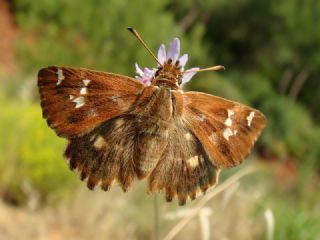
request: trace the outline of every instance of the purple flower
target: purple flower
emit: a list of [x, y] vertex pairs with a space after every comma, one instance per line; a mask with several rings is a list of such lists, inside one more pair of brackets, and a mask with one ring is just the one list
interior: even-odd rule
[[[170, 44], [168, 52], [166, 54], [165, 45], [163, 44], [162, 43], [158, 51], [158, 60], [159, 60], [161, 64], [163, 64], [169, 60], [170, 58], [174, 64], [178, 59], [179, 61], [179, 67], [180, 65], [182, 71], [184, 71], [184, 67], [186, 64], [188, 60], [188, 54], [183, 54], [179, 59], [180, 51], [180, 41], [178, 38], [174, 38], [172, 42]], [[182, 81], [180, 85], [181, 89], [187, 82], [191, 80], [191, 79], [196, 73], [197, 72], [192, 72], [200, 69], [196, 67], [196, 68], [192, 68], [187, 70], [187, 72], [183, 73], [182, 76]]]
[[[179, 60], [179, 65], [177, 65], [181, 68], [182, 74], [182, 79], [181, 83], [179, 87], [182, 88], [196, 73], [195, 71], [200, 69], [196, 67], [189, 69], [186, 71], [184, 71], [184, 67], [186, 64], [188, 60], [188, 54], [183, 54], [180, 58], [180, 41], [178, 38], [174, 38], [172, 42], [170, 44], [169, 49], [166, 53], [165, 45], [163, 44], [162, 43], [158, 51], [158, 58], [159, 62], [163, 65], [170, 59], [172, 60], [172, 64], [175, 64], [177, 60], [178, 62]], [[140, 80], [147, 85], [150, 85], [156, 71], [145, 68], [143, 72], [136, 63], [136, 72], [140, 75], [135, 78]]]
[[135, 78], [139, 80], [143, 83], [148, 86], [150, 85], [153, 78], [155, 74], [155, 70], [154, 69], [152, 70], [148, 68], [144, 68], [144, 71], [142, 71], [140, 67], [139, 67], [137, 63], [135, 65], [137, 75], [138, 74]]

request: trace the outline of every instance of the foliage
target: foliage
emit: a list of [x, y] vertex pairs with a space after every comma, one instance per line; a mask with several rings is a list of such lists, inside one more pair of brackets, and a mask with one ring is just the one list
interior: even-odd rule
[[2, 194], [6, 196], [9, 200], [17, 204], [25, 203], [28, 197], [28, 190], [23, 188], [27, 186], [38, 193], [40, 200], [56, 200], [67, 193], [74, 183], [74, 175], [67, 171], [67, 167], [62, 158], [62, 154], [65, 143], [65, 141], [56, 137], [52, 130], [47, 127], [45, 122], [41, 117], [41, 111], [38, 105], [19, 102], [5, 101], [1, 96], [0, 101], [1, 116], [0, 114], [0, 176], [0, 183], [2, 186]]
[[[133, 64], [138, 59], [142, 66], [156, 66], [151, 58], [136, 40], [125, 28], [131, 26], [136, 27], [152, 49], [158, 49], [161, 42], [168, 43], [173, 37], [178, 35], [182, 37], [183, 49], [188, 46], [195, 60], [200, 60], [205, 49], [201, 44], [201, 29], [195, 29], [189, 39], [185, 38], [179, 29], [174, 23], [172, 15], [163, 11], [167, 1], [156, 1], [140, 0], [139, 4], [133, 1], [117, 1], [119, 0], [85, 2], [81, 4], [70, 0], [46, 1], [22, 1], [18, 0], [15, 4], [17, 20], [25, 31], [25, 36], [29, 38], [31, 33], [34, 40], [30, 42], [21, 41], [20, 56], [26, 69], [36, 69], [48, 65], [67, 65], [82, 66], [106, 70], [110, 69], [114, 72], [120, 72], [133, 75], [134, 69]], [[160, 41], [159, 36], [162, 36]]]
[[[270, 207], [273, 211], [275, 216], [275, 230], [274, 239], [318, 239], [320, 235], [320, 231], [318, 225], [320, 213], [318, 205], [319, 194], [316, 185], [309, 182], [309, 187], [301, 186], [290, 191], [286, 191], [282, 192], [278, 189], [273, 187], [270, 190], [273, 194], [266, 197], [261, 205]], [[313, 172], [309, 171], [309, 179]]]
[[[27, 77], [16, 76], [7, 81], [1, 82], [0, 103], [0, 183], [2, 194], [18, 204], [23, 203], [28, 197], [24, 187], [26, 182], [45, 200], [55, 200], [68, 194], [79, 180], [68, 169], [61, 156], [66, 142], [58, 138], [46, 125], [41, 116], [36, 85], [36, 70], [48, 65], [65, 65], [91, 68], [134, 76], [134, 63], [138, 62], [142, 66], [153, 67], [157, 65], [141, 45], [124, 29], [129, 26], [136, 28], [155, 53], [161, 43], [167, 44], [175, 36], [181, 37], [182, 51], [189, 54], [188, 68], [194, 66], [206, 67], [217, 64], [226, 66], [227, 71], [215, 73], [198, 73], [186, 87], [190, 90], [199, 90], [245, 103], [261, 110], [267, 116], [267, 127], [257, 145], [257, 156], [282, 162], [292, 160], [299, 170], [298, 178], [295, 187], [289, 194], [276, 192], [273, 188], [268, 189], [270, 196], [263, 202], [274, 210], [276, 221], [275, 239], [313, 239], [320, 235], [315, 224], [319, 214], [314, 208], [317, 195], [312, 187], [307, 191], [303, 191], [312, 181], [311, 177], [320, 170], [320, 128], [319, 124], [320, 116], [319, 106], [320, 98], [319, 71], [320, 30], [320, 3], [314, 0], [296, 1], [280, 0], [276, 2], [247, 0], [231, 1], [222, 0], [182, 1], [145, 0], [131, 1], [121, 0], [76, 2], [71, 0], [15, 0], [12, 4], [14, 15], [22, 35], [17, 44], [17, 52], [22, 75]], [[133, 210], [132, 219], [137, 214]], [[261, 188], [268, 188], [265, 183]]]

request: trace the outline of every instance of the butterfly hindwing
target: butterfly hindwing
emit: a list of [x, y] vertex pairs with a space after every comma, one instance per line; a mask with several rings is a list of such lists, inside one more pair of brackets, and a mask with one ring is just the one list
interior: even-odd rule
[[184, 117], [190, 129], [200, 141], [213, 163], [217, 168], [225, 168], [234, 166], [240, 163], [250, 151], [265, 125], [266, 120], [262, 113], [254, 109], [241, 104], [208, 94], [197, 92], [186, 92], [184, 95], [186, 104], [185, 105]]
[[49, 67], [40, 70], [38, 74], [38, 82], [43, 112], [43, 116], [47, 119], [48, 125], [54, 129], [59, 136], [70, 137], [79, 135], [89, 131], [102, 122], [120, 115], [127, 111], [135, 101], [138, 93], [142, 91], [144, 85], [137, 80], [127, 77], [110, 73], [94, 71], [79, 68], [53, 67]]
[[156, 192], [161, 191], [165, 192], [167, 202], [170, 201], [175, 197], [177, 197], [180, 205], [184, 205], [187, 199], [195, 199], [198, 194], [202, 192], [206, 192], [207, 189], [217, 183], [218, 175], [217, 170], [208, 157], [201, 144], [193, 134], [181, 126], [177, 126], [170, 131], [169, 136], [168, 144], [156, 166], [149, 177], [149, 188], [151, 192]]
[[172, 113], [167, 130], [168, 134], [167, 144], [157, 164], [149, 176], [149, 188], [150, 192], [164, 191], [167, 201], [170, 201], [177, 196], [180, 205], [183, 205], [187, 199], [195, 199], [198, 194], [205, 191], [210, 187], [216, 184], [218, 180], [219, 170], [210, 159], [199, 140], [188, 127], [184, 115], [185, 108], [184, 105], [186, 100], [182, 91], [175, 91], [171, 91], [172, 107]]
[[134, 140], [135, 136], [133, 121], [128, 117], [120, 117], [104, 122], [91, 131], [82, 136], [76, 138], [70, 139], [68, 146], [65, 152], [65, 156], [69, 163], [71, 169], [79, 172], [81, 179], [87, 181], [87, 186], [92, 190], [96, 185], [100, 185], [103, 190], [108, 190], [114, 182], [119, 182], [124, 191], [129, 187], [136, 176], [133, 160], [134, 156], [135, 144]]

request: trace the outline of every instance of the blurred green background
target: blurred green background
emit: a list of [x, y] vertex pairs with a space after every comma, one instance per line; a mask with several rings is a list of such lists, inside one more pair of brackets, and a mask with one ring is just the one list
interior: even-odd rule
[[[276, 1], [236, 0], [182, 0], [173, 1], [161, 0], [111, 0], [107, 1], [39, 0], [0, 0], [0, 217], [0, 239], [150, 239], [154, 237], [153, 216], [153, 198], [146, 194], [146, 183], [138, 183], [125, 195], [115, 186], [108, 194], [97, 189], [91, 193], [73, 172], [69, 171], [62, 157], [66, 141], [57, 137], [42, 118], [37, 87], [37, 70], [48, 65], [77, 66], [118, 73], [130, 76], [135, 76], [134, 62], [138, 62], [140, 66], [155, 67], [155, 62], [146, 51], [126, 29], [129, 25], [136, 28], [155, 53], [161, 43], [169, 44], [173, 37], [180, 37], [182, 45], [182, 53], [189, 53], [188, 67], [206, 67], [220, 64], [225, 66], [227, 70], [223, 72], [198, 73], [186, 87], [190, 90], [197, 90], [239, 101], [259, 109], [267, 116], [268, 123], [252, 154], [244, 164], [222, 174], [222, 180], [241, 169], [251, 165], [256, 166], [258, 170], [224, 193], [206, 204], [212, 212], [207, 221], [210, 230], [204, 230], [206, 225], [197, 218], [178, 234], [176, 239], [234, 239], [320, 239], [320, 81], [320, 2], [316, 0], [280, 0]], [[177, 203], [165, 203], [161, 196], [159, 200], [159, 234], [161, 238], [196, 205], [198, 200], [182, 208], [177, 207]]]

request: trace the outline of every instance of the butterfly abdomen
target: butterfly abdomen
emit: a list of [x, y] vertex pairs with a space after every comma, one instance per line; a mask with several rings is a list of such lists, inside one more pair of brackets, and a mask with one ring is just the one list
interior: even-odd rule
[[146, 129], [140, 129], [136, 136], [136, 144], [134, 160], [134, 164], [138, 178], [143, 178], [147, 176], [154, 168], [158, 162], [161, 157], [166, 146], [168, 142], [168, 131], [166, 128], [165, 124], [159, 123], [154, 123], [154, 126]]
[[[170, 89], [165, 87], [158, 87], [153, 93], [148, 103], [142, 106], [143, 102], [137, 101], [137, 107], [134, 112], [137, 123], [136, 126], [135, 149], [134, 164], [139, 178], [143, 178], [150, 174], [160, 159], [168, 142], [169, 130], [172, 124], [172, 113], [173, 111], [171, 93]], [[141, 95], [140, 99], [144, 100], [144, 95], [148, 95], [149, 90], [147, 88]]]

